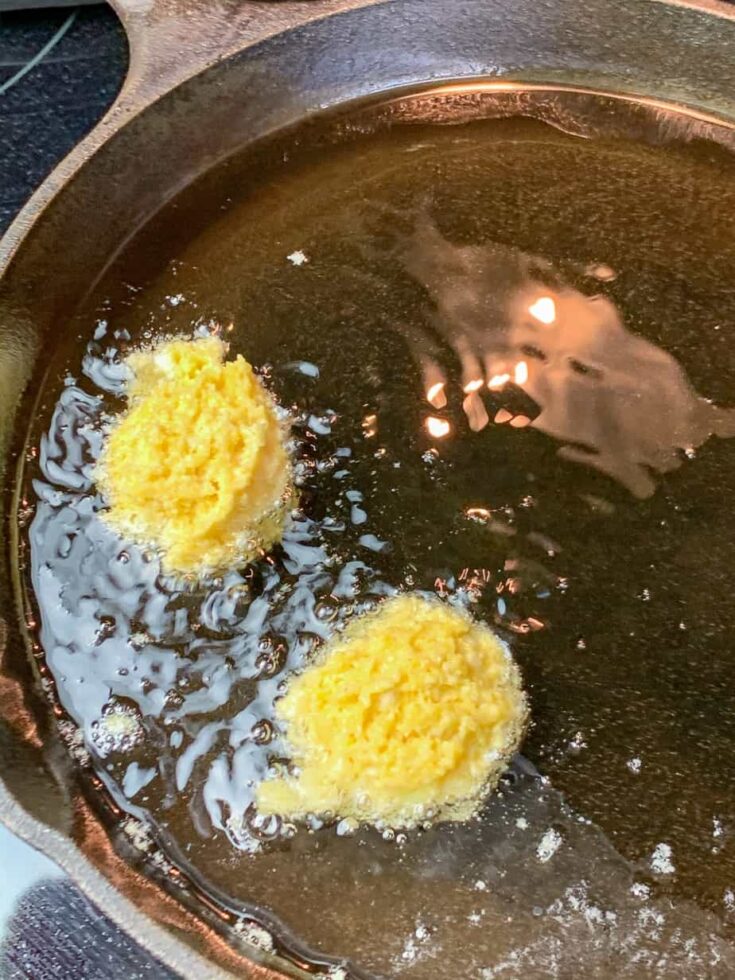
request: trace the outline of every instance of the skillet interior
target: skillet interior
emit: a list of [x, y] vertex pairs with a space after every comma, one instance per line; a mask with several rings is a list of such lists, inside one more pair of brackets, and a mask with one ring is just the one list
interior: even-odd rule
[[[118, 146], [107, 146], [87, 172], [79, 175], [73, 195], [70, 190], [36, 227], [12, 274], [5, 282], [5, 322], [7, 326], [8, 352], [15, 381], [23, 376], [17, 365], [30, 364], [26, 356], [34, 347], [43, 351], [43, 343], [32, 341], [39, 325], [66, 322], [90, 282], [79, 274], [80, 269], [101, 269], [123, 239], [170, 194], [230, 149], [243, 144], [245, 131], [256, 136], [253, 116], [243, 112], [238, 95], [246, 81], [253, 79], [254, 65], [244, 57], [213, 72], [206, 81], [199, 80], [171, 100], [165, 126], [161, 120], [161, 106], [155, 120], [142, 118], [117, 137]], [[8, 768], [8, 782], [22, 800], [51, 824], [68, 829], [69, 814], [42, 776], [36, 787], [23, 776], [13, 785], [13, 767]], [[194, 135], [184, 123], [193, 101], [210, 108], [215, 94], [217, 113], [208, 112], [212, 129], [206, 134], [200, 129]], [[293, 117], [300, 107], [289, 104], [283, 91], [284, 103], [270, 102], [270, 116], [260, 115], [257, 122], [265, 128]], [[162, 153], [145, 155], [151, 162], [150, 171], [141, 173], [141, 157], [134, 152], [134, 146], [150, 145], [153, 125], [163, 140]], [[262, 84], [264, 71], [285, 68], [285, 53], [271, 50], [256, 66]], [[99, 238], [73, 233], [96, 211], [104, 217]], [[166, 157], [166, 145], [172, 154], [186, 145], [185, 171], [161, 167], [161, 159]], [[60, 255], [56, 246], [62, 235], [79, 244], [79, 255]], [[332, 78], [336, 100], [353, 93], [354, 82], [342, 80], [341, 90]], [[24, 670], [20, 644], [16, 644], [17, 663], [9, 668], [10, 677], [22, 677]], [[212, 133], [229, 131], [230, 147], [212, 141]], [[413, 69], [416, 79], [426, 77], [427, 67], [418, 57]], [[47, 269], [52, 249], [56, 273], [49, 284]], [[120, 180], [120, 159], [128, 159], [127, 180]], [[105, 178], [113, 172], [117, 175], [112, 196]], [[41, 278], [36, 264], [42, 255], [47, 263]], [[136, 205], [123, 212], [120, 208], [125, 196]], [[44, 709], [38, 704], [39, 719], [44, 719]], [[231, 97], [222, 98], [222, 86]], [[332, 42], [344, 41], [341, 33]], [[79, 200], [86, 202], [81, 214]], [[13, 741], [13, 752], [17, 751], [18, 741]], [[39, 289], [42, 280], [49, 288]]]

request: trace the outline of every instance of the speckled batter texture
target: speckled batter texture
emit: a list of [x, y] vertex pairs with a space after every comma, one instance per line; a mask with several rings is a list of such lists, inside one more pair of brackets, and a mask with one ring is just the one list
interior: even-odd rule
[[528, 712], [519, 673], [507, 649], [490, 630], [448, 605], [411, 594], [389, 599], [375, 612], [354, 621], [324, 649], [319, 661], [292, 679], [284, 698], [277, 704], [277, 714], [285, 728], [299, 775], [272, 779], [261, 784], [258, 797], [260, 810], [295, 817], [314, 812], [400, 827], [428, 819], [465, 819], [475, 811], [484, 793], [493, 786], [519, 742]]
[[172, 340], [127, 358], [133, 376], [127, 388], [129, 408], [112, 426], [95, 476], [110, 506], [105, 519], [120, 532], [160, 550], [167, 571], [198, 574], [252, 558], [260, 548], [267, 548], [281, 535], [292, 476], [283, 431], [272, 400], [242, 356], [225, 362], [226, 345], [216, 337], [196, 340]]

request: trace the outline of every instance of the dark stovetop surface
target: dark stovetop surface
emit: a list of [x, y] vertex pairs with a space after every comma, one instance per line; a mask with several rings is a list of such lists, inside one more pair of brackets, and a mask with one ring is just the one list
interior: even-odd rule
[[[102, 6], [0, 14], [0, 231], [4, 231], [22, 205], [56, 163], [78, 142], [109, 106], [123, 81], [128, 58], [124, 34], [112, 11]], [[174, 980], [173, 974], [129, 939], [92, 905], [56, 866], [0, 825], [0, 980], [149, 980]], [[21, 78], [18, 74], [58, 35], [56, 42]]]
[[[127, 47], [124, 34], [114, 14], [105, 6], [35, 12], [0, 13], [0, 231], [4, 229], [29, 196], [56, 163], [69, 151], [100, 117], [119, 89], [126, 71]], [[4, 89], [66, 24], [66, 31], [53, 48], [25, 75]]]

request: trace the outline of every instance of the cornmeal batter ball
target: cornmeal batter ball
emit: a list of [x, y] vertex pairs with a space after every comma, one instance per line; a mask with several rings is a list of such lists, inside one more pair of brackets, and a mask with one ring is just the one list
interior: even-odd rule
[[108, 503], [107, 522], [125, 536], [160, 550], [164, 567], [169, 572], [201, 574], [252, 559], [259, 549], [269, 547], [281, 536], [290, 497], [291, 469], [285, 443], [286, 433], [277, 415], [274, 403], [242, 356], [225, 362], [226, 345], [216, 337], [193, 340], [172, 340], [128, 356], [132, 377], [127, 389], [128, 409], [112, 426], [95, 474]]
[[487, 628], [446, 604], [412, 594], [387, 600], [379, 610], [357, 619], [323, 649], [321, 658], [292, 679], [285, 695], [276, 705], [277, 716], [285, 730], [296, 771], [261, 783], [258, 792], [258, 810], [295, 819], [311, 812], [401, 828], [428, 820], [464, 820], [475, 812], [485, 794], [493, 788], [519, 743], [527, 720], [527, 705], [517, 666], [501, 641]]

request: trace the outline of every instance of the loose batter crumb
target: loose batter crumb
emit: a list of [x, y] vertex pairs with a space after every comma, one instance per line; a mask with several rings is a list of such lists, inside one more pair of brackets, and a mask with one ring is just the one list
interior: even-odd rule
[[281, 776], [260, 783], [257, 805], [262, 812], [297, 818], [308, 813], [327, 814], [395, 827], [408, 826], [431, 819], [462, 820], [474, 814], [485, 792], [493, 787], [520, 740], [528, 712], [517, 668], [507, 649], [490, 630], [447, 605], [411, 594], [386, 601], [378, 611], [356, 620], [326, 647], [319, 660], [292, 679], [285, 695], [277, 704], [276, 713], [286, 732], [298, 774]]
[[173, 340], [129, 356], [127, 362], [133, 376], [127, 387], [128, 409], [111, 428], [95, 475], [109, 505], [105, 519], [122, 534], [159, 549], [166, 571], [197, 574], [251, 559], [259, 548], [269, 547], [282, 533], [291, 476], [283, 429], [272, 401], [243, 356], [225, 362], [226, 345], [216, 337], [196, 340]]

